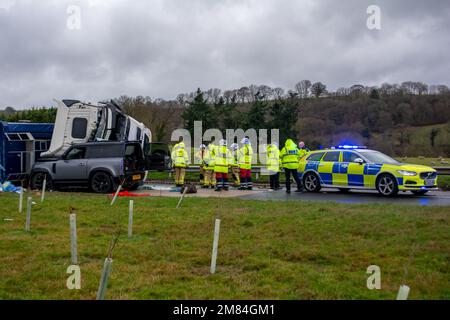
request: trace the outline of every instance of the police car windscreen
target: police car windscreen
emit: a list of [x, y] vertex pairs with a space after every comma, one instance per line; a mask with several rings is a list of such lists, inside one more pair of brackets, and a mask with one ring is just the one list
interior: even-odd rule
[[367, 150], [358, 150], [358, 152], [359, 152], [371, 162], [376, 163], [399, 164], [397, 163], [400, 163], [396, 160], [382, 153], [377, 151]]

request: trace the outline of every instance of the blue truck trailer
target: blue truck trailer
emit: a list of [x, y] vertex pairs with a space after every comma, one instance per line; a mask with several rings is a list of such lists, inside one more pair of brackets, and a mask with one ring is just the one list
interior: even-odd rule
[[8, 122], [0, 121], [0, 177], [2, 181], [6, 180], [13, 181], [21, 181], [26, 179], [36, 159], [38, 159], [41, 153], [47, 151], [50, 146], [54, 125], [53, 123], [39, 123], [17, 122]]

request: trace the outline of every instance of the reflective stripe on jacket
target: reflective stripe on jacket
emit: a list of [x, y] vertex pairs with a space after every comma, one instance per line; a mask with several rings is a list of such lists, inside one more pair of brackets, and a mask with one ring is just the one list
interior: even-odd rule
[[230, 164], [231, 164], [231, 157], [232, 157], [230, 152], [226, 146], [222, 146], [218, 148], [218, 151], [215, 158], [215, 164], [214, 171], [217, 172], [224, 173], [228, 173]]
[[189, 158], [188, 154], [185, 148], [185, 146], [183, 142], [176, 144], [173, 148], [171, 155], [172, 162], [175, 167], [186, 167], [188, 162]]

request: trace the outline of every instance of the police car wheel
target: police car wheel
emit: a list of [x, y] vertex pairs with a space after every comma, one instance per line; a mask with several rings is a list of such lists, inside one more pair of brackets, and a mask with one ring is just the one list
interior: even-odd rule
[[316, 174], [312, 173], [308, 173], [304, 176], [303, 181], [303, 185], [305, 189], [309, 192], [318, 192], [321, 188], [320, 182], [319, 179]]
[[398, 192], [398, 187], [396, 179], [391, 175], [387, 174], [383, 174], [378, 178], [376, 186], [379, 193], [384, 196], [393, 196], [397, 194]]

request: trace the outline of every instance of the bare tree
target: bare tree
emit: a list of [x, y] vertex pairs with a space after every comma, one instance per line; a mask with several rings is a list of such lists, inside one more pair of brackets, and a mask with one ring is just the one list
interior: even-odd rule
[[296, 90], [300, 97], [304, 98], [308, 97], [309, 93], [309, 89], [311, 88], [311, 81], [307, 80], [302, 80], [296, 84], [295, 87]]
[[280, 99], [283, 98], [284, 94], [284, 89], [279, 87], [277, 87], [273, 89], [273, 94], [276, 99]]

